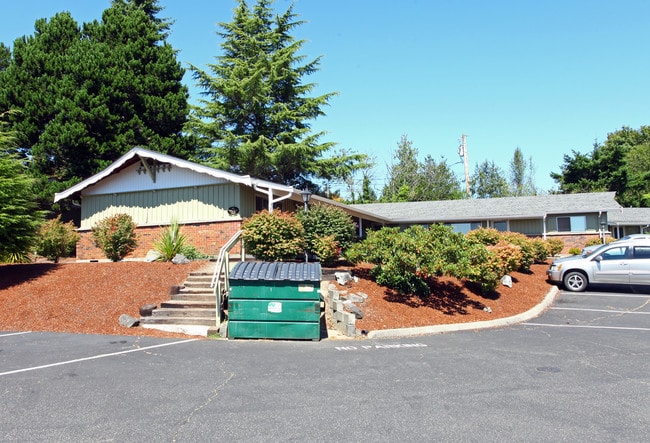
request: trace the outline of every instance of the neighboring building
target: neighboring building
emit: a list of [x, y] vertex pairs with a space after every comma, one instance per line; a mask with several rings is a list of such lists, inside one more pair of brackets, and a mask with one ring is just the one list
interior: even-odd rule
[[609, 211], [620, 210], [621, 206], [615, 200], [615, 192], [604, 192], [600, 193], [557, 194], [515, 197], [395, 203], [378, 203], [350, 206], [357, 209], [362, 209], [390, 220], [391, 225], [400, 226], [441, 223], [449, 225], [459, 232], [465, 232], [482, 227], [522, 233], [528, 236], [545, 238], [554, 237], [562, 239], [565, 243], [565, 249], [575, 246], [582, 247], [587, 240], [594, 237], [602, 237], [607, 229]]
[[620, 238], [626, 235], [650, 232], [650, 208], [622, 208], [619, 210], [608, 212], [608, 223], [613, 236]]
[[[138, 246], [130, 257], [143, 258], [164, 229], [174, 220], [181, 224], [189, 242], [204, 254], [213, 255], [240, 229], [244, 219], [263, 209], [301, 210], [303, 206], [301, 191], [291, 187], [219, 170], [141, 148], [134, 148], [103, 171], [56, 195], [54, 200], [71, 199], [81, 202], [80, 241], [77, 246], [77, 260], [102, 259], [104, 254], [93, 244], [91, 229], [99, 220], [117, 213], [128, 213], [138, 226]], [[615, 201], [613, 192], [597, 193], [567, 194], [481, 199], [396, 203], [380, 203], [347, 205], [314, 195], [311, 202], [336, 206], [348, 212], [358, 225], [360, 237], [365, 230], [383, 226], [405, 227], [416, 224], [425, 225], [440, 223], [452, 226], [456, 231], [464, 232], [481, 227], [517, 232], [533, 237], [557, 237], [565, 241], [565, 248], [582, 247], [589, 238], [608, 236], [608, 225], [615, 237], [642, 231], [650, 222], [650, 209], [624, 209]]]

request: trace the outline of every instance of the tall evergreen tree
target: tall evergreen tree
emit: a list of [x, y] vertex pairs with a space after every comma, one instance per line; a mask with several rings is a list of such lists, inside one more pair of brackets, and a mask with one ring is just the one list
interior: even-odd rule
[[[34, 180], [28, 176], [22, 160], [13, 153], [13, 148], [15, 141], [13, 134], [6, 131], [4, 123], [0, 120], [0, 262], [8, 262], [25, 261], [31, 245], [32, 245], [39, 225], [43, 219], [43, 213], [37, 210], [35, 197], [33, 189]], [[0, 118], [7, 114], [2, 113]]]
[[36, 22], [34, 35], [17, 39], [14, 44], [12, 57], [8, 67], [0, 73], [0, 109], [14, 109], [18, 111], [12, 114], [13, 129], [18, 135], [20, 151], [31, 159], [30, 168], [32, 174], [39, 179], [38, 185], [42, 208], [50, 206], [53, 193], [95, 173], [137, 144], [183, 157], [191, 155], [182, 131], [188, 112], [188, 91], [181, 83], [184, 71], [175, 58], [176, 53], [165, 40], [169, 24], [154, 17], [159, 11], [156, 0], [115, 0], [104, 13], [101, 22], [95, 21], [80, 28], [69, 13], [58, 13], [51, 20], [41, 19]]
[[398, 145], [397, 153], [395, 153], [396, 163], [390, 166], [388, 171], [389, 179], [382, 192], [381, 201], [388, 202], [421, 201], [459, 199], [463, 197], [459, 180], [447, 164], [444, 158], [438, 163], [429, 154], [421, 164], [418, 160], [418, 150], [413, 145], [412, 141], [408, 140], [407, 136], [403, 135]]
[[461, 188], [459, 179], [447, 163], [443, 157], [440, 162], [436, 162], [431, 156], [427, 156], [424, 161], [421, 167], [422, 180], [421, 184], [423, 188], [420, 192], [422, 200], [452, 200], [464, 198], [464, 194]]
[[564, 155], [560, 173], [552, 173], [551, 177], [560, 185], [560, 192], [566, 193], [608, 191], [614, 191], [618, 202], [625, 206], [640, 207], [650, 207], [650, 175], [648, 175], [648, 146], [650, 142], [650, 126], [643, 126], [636, 130], [628, 127], [624, 127], [608, 135], [605, 143], [594, 142], [591, 153], [583, 154], [574, 150], [571, 155]]
[[382, 192], [381, 201], [389, 202], [418, 201], [417, 192], [421, 185], [422, 178], [419, 173], [420, 165], [418, 159], [418, 150], [413, 146], [413, 142], [404, 134], [401, 138], [394, 156], [397, 161], [388, 167], [388, 175], [389, 179]]
[[476, 198], [489, 198], [504, 197], [509, 195], [509, 189], [507, 180], [506, 180], [504, 171], [492, 161], [487, 160], [476, 166], [475, 171], [470, 181], [471, 194]]
[[[308, 95], [315, 89], [315, 83], [303, 83], [305, 77], [317, 72], [320, 58], [304, 63], [305, 56], [298, 55], [305, 41], [295, 39], [290, 33], [303, 22], [297, 20], [292, 7], [282, 14], [274, 16], [271, 0], [257, 0], [252, 8], [243, 0], [239, 0], [231, 23], [221, 23], [222, 54], [217, 57], [217, 63], [209, 65], [209, 72], [193, 66], [194, 76], [206, 97], [193, 112], [193, 118], [188, 128], [203, 148], [200, 159], [217, 167], [294, 186], [314, 188], [314, 179], [343, 179], [363, 163], [365, 155], [342, 155], [325, 158], [333, 143], [319, 143], [322, 133], [311, 133], [310, 121], [324, 114], [322, 109], [335, 94], [331, 93], [313, 97]], [[346, 170], [341, 174], [340, 165], [344, 165]]]
[[537, 191], [535, 186], [533, 177], [534, 173], [534, 167], [532, 159], [526, 160], [521, 150], [518, 146], [514, 152], [513, 157], [510, 163], [510, 194], [514, 196], [536, 195]]

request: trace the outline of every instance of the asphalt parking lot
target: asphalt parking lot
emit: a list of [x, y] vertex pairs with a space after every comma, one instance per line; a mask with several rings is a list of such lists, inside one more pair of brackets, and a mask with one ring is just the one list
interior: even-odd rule
[[624, 293], [620, 288], [608, 287], [600, 287], [593, 290], [577, 293], [566, 291], [561, 291], [552, 306], [543, 317], [524, 323], [526, 325], [532, 325], [553, 327], [628, 330], [650, 331], [650, 287], [645, 287], [634, 289], [627, 289]]
[[158, 339], [154, 338], [26, 332], [0, 332], [0, 441], [373, 441], [650, 441], [649, 294], [605, 290], [577, 294], [561, 291], [552, 307], [538, 317], [521, 324], [498, 328], [394, 339], [298, 341]]

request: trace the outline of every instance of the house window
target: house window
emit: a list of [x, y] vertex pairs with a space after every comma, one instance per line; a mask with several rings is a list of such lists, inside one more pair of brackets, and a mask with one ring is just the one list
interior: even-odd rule
[[493, 228], [499, 231], [506, 232], [504, 231], [508, 231], [508, 225], [506, 221], [498, 221], [493, 223]]
[[470, 223], [452, 223], [448, 225], [453, 228], [454, 232], [465, 234], [472, 230], [477, 229], [481, 227], [481, 224], [478, 222], [474, 222]]
[[586, 231], [586, 216], [571, 216], [569, 217], [557, 217], [557, 231], [562, 232], [582, 232]]

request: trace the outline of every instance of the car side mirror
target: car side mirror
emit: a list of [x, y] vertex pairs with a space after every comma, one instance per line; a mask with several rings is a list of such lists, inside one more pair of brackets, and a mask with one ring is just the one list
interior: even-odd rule
[[594, 260], [599, 262], [602, 261], [603, 257], [602, 259], [602, 255], [597, 255], [599, 256], [594, 257]]

